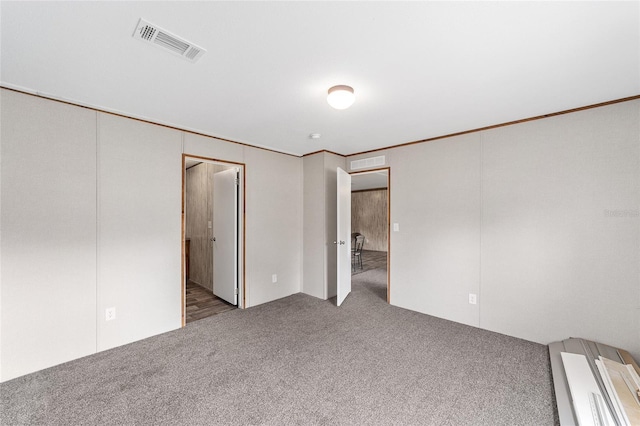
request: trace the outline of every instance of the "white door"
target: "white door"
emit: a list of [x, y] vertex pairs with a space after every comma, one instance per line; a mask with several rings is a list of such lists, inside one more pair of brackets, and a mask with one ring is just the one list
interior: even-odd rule
[[351, 176], [339, 167], [337, 169], [337, 235], [336, 239], [337, 249], [337, 306], [340, 306], [351, 291]]
[[220, 298], [232, 304], [237, 306], [238, 280], [238, 187], [237, 183], [238, 171], [234, 168], [214, 174], [213, 197], [213, 293]]

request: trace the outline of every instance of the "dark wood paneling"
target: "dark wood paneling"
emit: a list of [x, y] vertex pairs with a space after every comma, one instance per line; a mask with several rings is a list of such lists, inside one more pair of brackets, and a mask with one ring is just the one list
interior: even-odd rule
[[366, 249], [386, 252], [388, 247], [387, 240], [388, 236], [387, 201], [387, 189], [380, 189], [378, 190], [353, 192], [351, 197], [352, 209], [352, 218], [351, 222], [352, 228], [352, 232], [358, 232], [364, 235], [366, 239], [364, 247]]

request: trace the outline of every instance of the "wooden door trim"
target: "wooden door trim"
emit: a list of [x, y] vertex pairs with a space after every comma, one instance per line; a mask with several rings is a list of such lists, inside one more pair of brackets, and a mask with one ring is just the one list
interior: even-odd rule
[[185, 258], [186, 220], [185, 212], [186, 202], [186, 158], [202, 160], [205, 162], [221, 164], [231, 166], [237, 166], [241, 167], [242, 173], [242, 203], [241, 222], [242, 236], [242, 263], [241, 267], [242, 281], [242, 301], [238, 300], [238, 307], [242, 308], [246, 308], [246, 164], [244, 163], [225, 160], [183, 153], [182, 158], [181, 221], [181, 321], [182, 327], [186, 326], [186, 314], [185, 310], [186, 294]]

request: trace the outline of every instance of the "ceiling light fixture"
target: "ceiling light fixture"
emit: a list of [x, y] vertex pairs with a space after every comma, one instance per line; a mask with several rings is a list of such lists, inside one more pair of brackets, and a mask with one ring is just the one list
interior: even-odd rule
[[328, 91], [327, 101], [333, 108], [341, 110], [350, 107], [353, 103], [355, 99], [354, 90], [352, 87], [345, 85], [338, 85], [330, 88]]

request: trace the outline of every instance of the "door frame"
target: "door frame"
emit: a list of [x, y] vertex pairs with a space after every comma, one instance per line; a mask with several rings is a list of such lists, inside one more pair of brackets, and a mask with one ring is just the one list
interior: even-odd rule
[[239, 168], [240, 183], [239, 188], [241, 192], [239, 199], [240, 204], [239, 209], [239, 216], [238, 231], [239, 235], [238, 242], [240, 246], [238, 249], [238, 292], [238, 308], [243, 309], [246, 307], [246, 227], [246, 164], [215, 158], [183, 153], [182, 156], [182, 184], [181, 189], [182, 193], [181, 202], [181, 281], [180, 285], [181, 291], [181, 318], [182, 328], [186, 325], [186, 259], [185, 255], [186, 221], [185, 208], [186, 210], [186, 159], [192, 159], [210, 163]]
[[349, 174], [353, 176], [383, 171], [387, 172], [387, 237], [387, 295], [386, 300], [388, 304], [391, 304], [391, 296], [390, 292], [391, 288], [390, 272], [391, 264], [390, 260], [391, 256], [391, 169], [388, 165], [387, 167], [383, 167], [361, 171], [350, 171]]

